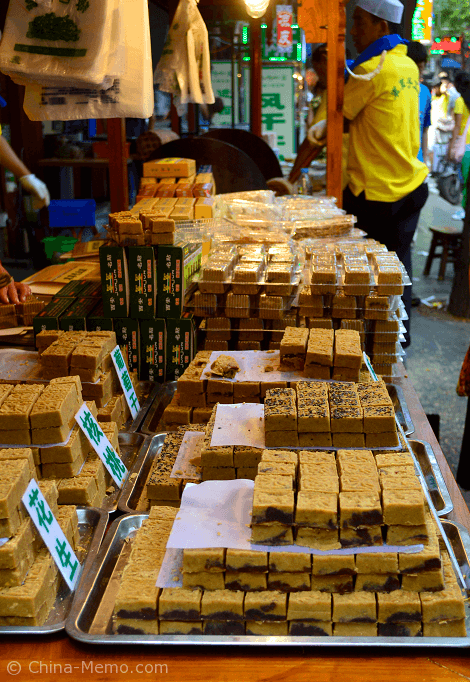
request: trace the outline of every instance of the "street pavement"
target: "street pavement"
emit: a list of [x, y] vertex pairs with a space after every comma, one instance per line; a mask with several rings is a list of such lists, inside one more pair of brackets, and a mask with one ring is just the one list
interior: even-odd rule
[[[411, 344], [407, 350], [405, 361], [408, 374], [417, 392], [426, 414], [439, 416], [440, 445], [455, 476], [459, 459], [466, 409], [467, 399], [457, 396], [456, 387], [461, 365], [470, 342], [470, 320], [452, 316], [445, 310], [452, 287], [453, 265], [448, 263], [444, 280], [439, 282], [437, 278], [439, 263], [438, 259], [434, 260], [429, 277], [423, 277], [423, 271], [431, 240], [430, 227], [445, 226], [463, 227], [463, 222], [453, 220], [451, 216], [458, 207], [453, 206], [439, 196], [432, 178], [429, 182], [430, 192], [428, 200], [421, 213], [412, 254], [413, 280], [413, 296], [421, 298], [421, 304], [411, 310]], [[465, 500], [470, 504], [470, 490], [464, 493]]]

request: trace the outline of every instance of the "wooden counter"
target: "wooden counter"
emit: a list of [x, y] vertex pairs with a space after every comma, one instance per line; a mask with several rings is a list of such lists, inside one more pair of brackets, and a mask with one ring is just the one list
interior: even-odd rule
[[[98, 680], [108, 682], [118, 679], [129, 681], [161, 678], [171, 682], [211, 682], [220, 681], [249, 682], [253, 681], [274, 682], [358, 682], [426, 682], [470, 680], [470, 650], [439, 649], [437, 637], [435, 648], [419, 649], [336, 648], [276, 647], [218, 647], [203, 645], [195, 647], [94, 646], [86, 645], [71, 640], [64, 634], [50, 636], [18, 638], [0, 637], [0, 671], [5, 672], [10, 661], [18, 662], [23, 669], [17, 675], [13, 664], [11, 676], [6, 673], [2, 680], [14, 679], [24, 681], [56, 682], [67, 679]], [[402, 375], [394, 380], [403, 390], [415, 428], [411, 438], [428, 441], [432, 446], [454, 503], [454, 510], [448, 517], [470, 528], [470, 514], [427, 419], [414, 389], [402, 367]]]

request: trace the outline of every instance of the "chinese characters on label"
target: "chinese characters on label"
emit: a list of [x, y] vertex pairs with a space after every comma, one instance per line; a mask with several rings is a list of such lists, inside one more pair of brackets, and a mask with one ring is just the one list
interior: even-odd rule
[[126, 478], [128, 473], [127, 469], [114, 449], [87, 406], [84, 403], [75, 416], [75, 419], [95, 451], [100, 458], [112, 477], [117, 486], [121, 488]]
[[80, 563], [53, 514], [36, 481], [32, 478], [22, 498], [23, 503], [31, 518], [54, 560], [69, 588], [74, 591], [80, 574]]
[[111, 353], [111, 356], [118, 376], [133, 419], [135, 418], [140, 410], [140, 405], [135, 392], [132, 382], [119, 346], [116, 346]]

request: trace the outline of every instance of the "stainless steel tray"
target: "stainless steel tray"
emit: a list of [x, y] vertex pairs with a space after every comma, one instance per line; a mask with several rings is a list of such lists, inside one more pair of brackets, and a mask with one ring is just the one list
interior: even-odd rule
[[136, 392], [140, 403], [141, 408], [133, 421], [130, 417], [128, 420], [123, 426], [121, 430], [127, 433], [133, 433], [139, 431], [139, 428], [146, 416], [149, 409], [153, 403], [160, 389], [160, 385], [150, 381], [139, 381], [136, 388]]
[[[109, 514], [101, 509], [90, 507], [77, 507], [78, 525], [80, 536], [80, 544], [76, 554], [83, 566], [81, 577], [75, 593], [79, 592], [82, 584], [92, 564], [96, 557], [105, 533], [109, 518]], [[45, 624], [41, 626], [6, 626], [0, 627], [0, 635], [42, 635], [55, 633], [61, 631], [65, 628], [65, 623], [71, 607], [73, 594], [63, 580], [61, 580], [57, 597], [53, 607]]]
[[[148, 437], [141, 447], [138, 456], [118, 499], [117, 505], [119, 510], [125, 513], [145, 513], [145, 509], [140, 508], [138, 504], [153, 462], [159, 457], [166, 433], [162, 432]], [[453, 504], [437, 460], [430, 444], [419, 440], [407, 440], [418, 462], [438, 516], [445, 516], [453, 510]]]
[[426, 485], [438, 516], [445, 516], [453, 510], [453, 503], [435, 455], [431, 445], [425, 441], [410, 439], [408, 442], [419, 464], [425, 480]]
[[[282, 646], [327, 647], [415, 647], [469, 648], [470, 644], [470, 634], [463, 638], [399, 637], [317, 637], [311, 636], [295, 637], [175, 635], [116, 635], [111, 632], [111, 617], [122, 570], [129, 550], [128, 538], [132, 538], [148, 514], [134, 514], [120, 517], [111, 526], [94, 564], [77, 592], [66, 622], [66, 631], [72, 639], [93, 644], [202, 645]], [[454, 549], [455, 555], [469, 587], [470, 536], [463, 526], [443, 519], [443, 527]], [[465, 603], [467, 633], [470, 633], [470, 605]]]
[[[141, 433], [131, 433], [123, 432], [118, 435], [121, 454], [121, 458], [124, 464], [129, 471], [129, 476], [140, 454], [142, 449], [145, 445], [146, 439]], [[106, 496], [100, 508], [107, 512], [112, 513], [116, 511], [118, 507], [118, 500], [122, 492], [113, 484], [111, 485], [116, 489]]]
[[[164, 430], [161, 420], [164, 409], [168, 405], [176, 391], [177, 386], [177, 382], [175, 381], [161, 385], [156, 393], [154, 401], [148, 410], [140, 428], [140, 432], [149, 436]], [[402, 388], [393, 384], [387, 384], [387, 389], [392, 400], [397, 418], [403, 429], [406, 436], [411, 435], [415, 430]]]
[[130, 470], [128, 479], [124, 485], [118, 499], [117, 505], [119, 510], [125, 513], [135, 513], [139, 511], [138, 504], [153, 462], [160, 456], [160, 452], [165, 439], [166, 433], [160, 433], [150, 437], [146, 437], [145, 441], [140, 449], [139, 454], [132, 469]]
[[162, 432], [164, 429], [161, 424], [162, 413], [175, 394], [178, 382], [174, 381], [161, 384], [153, 402], [149, 409], [140, 429], [140, 433], [153, 436], [156, 433]]
[[387, 389], [392, 400], [396, 415], [399, 422], [402, 427], [405, 434], [407, 436], [411, 435], [415, 429], [406, 401], [403, 390], [401, 387], [394, 384], [387, 384]]

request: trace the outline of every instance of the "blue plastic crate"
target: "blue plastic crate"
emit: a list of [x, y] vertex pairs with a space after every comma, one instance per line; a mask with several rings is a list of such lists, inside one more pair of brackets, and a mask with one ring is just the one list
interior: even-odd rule
[[78, 199], [76, 200], [51, 200], [49, 207], [49, 226], [53, 228], [56, 227], [90, 227], [95, 226], [95, 220], [96, 202], [92, 199]]

